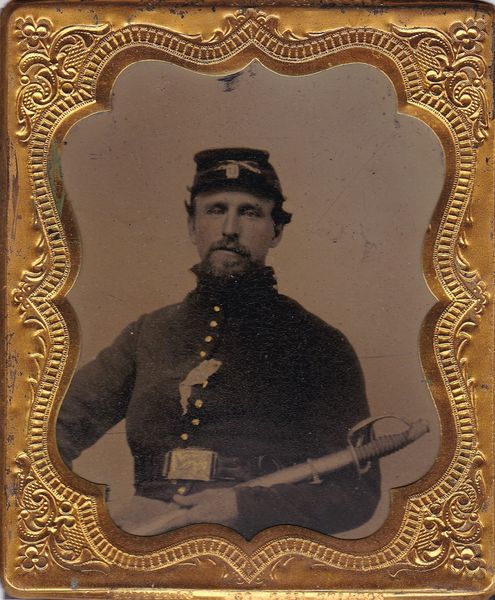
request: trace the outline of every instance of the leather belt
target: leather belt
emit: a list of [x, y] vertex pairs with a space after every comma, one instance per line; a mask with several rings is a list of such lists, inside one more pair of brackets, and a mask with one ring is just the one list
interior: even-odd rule
[[266, 466], [270, 467], [267, 471], [273, 471], [283, 467], [279, 462], [267, 456], [244, 458], [220, 455], [216, 452], [208, 449], [191, 447], [174, 449], [167, 452], [162, 476], [168, 480], [213, 481], [221, 480], [226, 481], [246, 481], [253, 478], [266, 471]]

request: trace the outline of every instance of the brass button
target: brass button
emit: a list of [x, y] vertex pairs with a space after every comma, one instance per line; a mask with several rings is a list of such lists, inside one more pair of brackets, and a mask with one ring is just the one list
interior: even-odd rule
[[214, 311], [218, 313], [219, 312], [221, 311], [221, 307], [217, 305], [216, 304], [213, 308]]
[[196, 418], [194, 419], [192, 419], [191, 423], [196, 426], [200, 424], [200, 419]]
[[206, 342], [209, 343], [213, 341], [213, 337], [209, 335], [204, 338], [205, 343]]
[[181, 486], [177, 488], [177, 493], [181, 495], [184, 495], [186, 492], [186, 488], [185, 486]]
[[189, 436], [188, 435], [187, 433], [182, 433], [180, 436], [181, 439], [185, 441], [187, 440]]
[[200, 399], [196, 399], [194, 402], [194, 406], [199, 409], [200, 408], [203, 406], [203, 401]]
[[207, 353], [203, 350], [202, 349], [199, 353], [200, 357], [202, 358], [206, 357]]
[[216, 320], [212, 320], [212, 322], [211, 320], [209, 324], [210, 326], [210, 327], [214, 328], [218, 326], [218, 322]]

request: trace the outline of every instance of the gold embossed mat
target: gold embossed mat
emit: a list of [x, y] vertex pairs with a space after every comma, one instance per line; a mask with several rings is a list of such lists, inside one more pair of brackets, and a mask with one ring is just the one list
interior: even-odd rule
[[[2, 156], [4, 289], [2, 568], [5, 589], [16, 598], [327, 598], [331, 600], [440, 597], [489, 598], [493, 592], [493, 89], [493, 9], [489, 4], [451, 2], [317, 5], [254, 2], [250, 7], [224, 3], [13, 1], [2, 12]], [[133, 493], [133, 466], [122, 423], [70, 468], [63, 461], [56, 437], [57, 416], [76, 372], [140, 315], [180, 302], [195, 285], [188, 271], [194, 260], [182, 207], [194, 174], [196, 150], [234, 146], [269, 149], [294, 218], [272, 255], [280, 291], [343, 332], [352, 343], [364, 373], [371, 416], [398, 415], [409, 425], [420, 418], [428, 422], [429, 433], [380, 460], [381, 498], [373, 516], [351, 530], [325, 535], [325, 526], [303, 527], [305, 520], [275, 523], [246, 538], [231, 525], [202, 522], [138, 537], [117, 524], [113, 508]], [[302, 423], [289, 425], [270, 412], [273, 426], [290, 446], [309, 433]], [[375, 428], [377, 439], [402, 432], [405, 425], [383, 422]], [[222, 458], [210, 454], [201, 478], [214, 477]], [[311, 456], [305, 477], [316, 486], [331, 475], [315, 472]], [[234, 377], [257, 378], [246, 363]], [[177, 412], [186, 407], [189, 396], [180, 397], [177, 379]], [[216, 365], [209, 377], [213, 383], [224, 367]]]

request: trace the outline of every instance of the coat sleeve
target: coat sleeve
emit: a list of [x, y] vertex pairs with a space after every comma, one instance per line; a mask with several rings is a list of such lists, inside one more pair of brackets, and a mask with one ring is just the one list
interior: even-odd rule
[[[365, 474], [359, 475], [356, 467], [352, 465], [326, 476], [321, 483], [303, 483], [274, 486], [270, 488], [238, 488], [237, 495], [240, 519], [239, 528], [250, 537], [265, 528], [279, 524], [297, 525], [330, 535], [352, 529], [363, 524], [371, 518], [380, 498], [380, 472], [376, 461]], [[302, 446], [299, 462], [327, 454], [346, 447], [348, 430], [369, 416], [363, 376], [358, 360], [350, 344], [340, 332], [332, 330], [328, 334], [320, 337], [319, 343], [312, 345], [311, 350], [301, 362], [302, 371], [300, 376], [307, 391], [305, 397], [300, 399], [307, 408], [308, 416], [298, 434], [301, 440], [310, 438], [311, 442]]]
[[79, 456], [82, 451], [90, 447], [113, 426], [125, 417], [135, 378], [135, 358], [140, 321], [125, 328], [112, 345], [100, 352], [96, 358], [77, 371], [61, 406], [57, 422], [57, 441], [59, 450], [64, 461], [70, 466], [73, 460]]

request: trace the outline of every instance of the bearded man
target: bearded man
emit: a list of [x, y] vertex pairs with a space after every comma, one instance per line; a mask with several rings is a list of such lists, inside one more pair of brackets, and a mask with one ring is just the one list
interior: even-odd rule
[[[181, 303], [144, 315], [125, 329], [111, 346], [77, 373], [62, 406], [57, 423], [58, 446], [67, 465], [119, 421], [126, 418], [127, 438], [134, 460], [136, 498], [127, 515], [118, 520], [122, 528], [132, 533], [157, 533], [195, 523], [216, 523], [231, 527], [249, 539], [264, 528], [279, 525], [301, 526], [332, 535], [361, 525], [372, 516], [380, 495], [380, 477], [377, 464], [372, 464], [364, 474], [353, 466], [314, 481], [263, 487], [245, 487], [237, 485], [264, 474], [345, 448], [349, 430], [369, 415], [361, 369], [351, 345], [341, 333], [277, 291], [273, 270], [264, 264], [269, 250], [279, 244], [291, 216], [283, 208], [284, 198], [278, 178], [266, 151], [242, 148], [204, 150], [195, 156], [197, 170], [187, 207], [189, 235], [201, 259], [193, 269], [198, 284]], [[163, 514], [163, 521], [146, 531], [146, 523]]]

